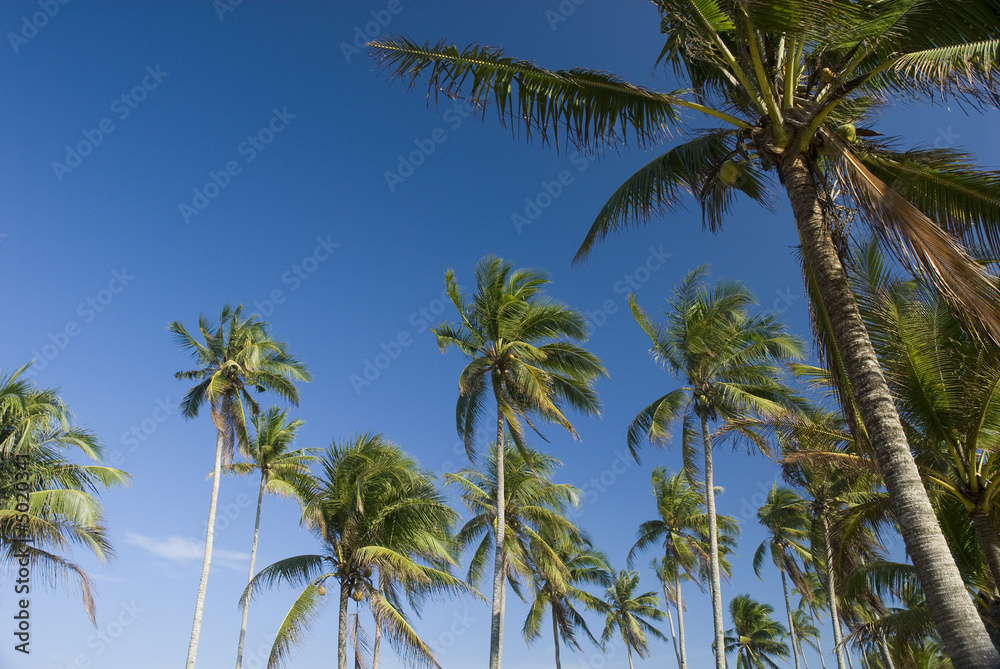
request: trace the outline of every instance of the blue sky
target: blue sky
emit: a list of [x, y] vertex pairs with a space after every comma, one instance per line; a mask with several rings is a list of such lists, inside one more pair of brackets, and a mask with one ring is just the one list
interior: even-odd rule
[[[447, 267], [467, 286], [477, 259], [489, 253], [552, 273], [550, 294], [587, 313], [594, 330], [588, 346], [605, 361], [611, 376], [597, 385], [605, 406], [602, 419], [575, 418], [581, 441], [548, 427], [545, 448], [565, 462], [558, 479], [584, 488], [588, 499], [574, 517], [621, 568], [639, 523], [654, 514], [649, 479], [653, 466], [679, 467], [679, 452], [646, 450], [641, 465], [625, 458], [624, 429], [637, 412], [676, 383], [654, 365], [624, 300], [631, 291], [653, 312], [687, 271], [709, 262], [714, 275], [744, 280], [767, 311], [780, 311], [793, 332], [808, 338], [808, 317], [793, 249], [796, 240], [787, 206], [771, 213], [743, 204], [720, 235], [705, 233], [696, 208], [608, 240], [580, 267], [569, 262], [606, 196], [655, 153], [626, 150], [592, 158], [511, 138], [488, 111], [484, 122], [450, 101], [436, 111], [421, 88], [387, 81], [354, 46], [383, 32], [399, 32], [420, 40], [489, 44], [552, 68], [589, 67], [666, 91], [677, 87], [670, 75], [652, 67], [662, 39], [654, 6], [638, 0], [511, 3], [378, 1], [284, 3], [243, 0], [111, 4], [45, 1], [0, 3], [2, 112], [0, 178], [0, 278], [4, 286], [0, 367], [11, 371], [34, 357], [36, 382], [60, 390], [79, 422], [101, 435], [111, 462], [132, 474], [132, 486], [102, 496], [118, 558], [106, 568], [80, 552], [74, 555], [98, 580], [98, 629], [92, 628], [74, 596], [38, 588], [32, 599], [32, 654], [15, 653], [1, 623], [0, 666], [17, 668], [96, 667], [108, 669], [177, 667], [186, 654], [201, 561], [214, 435], [208, 416], [186, 421], [175, 408], [187, 387], [172, 376], [190, 363], [165, 330], [173, 319], [192, 326], [200, 313], [214, 318], [225, 303], [240, 303], [263, 316], [315, 376], [302, 388], [300, 446], [322, 446], [364, 430], [382, 431], [438, 473], [466, 464], [453, 428], [460, 354], [440, 355], [428, 327], [454, 315], [441, 298]], [[220, 494], [220, 518], [199, 653], [199, 667], [225, 666], [234, 659], [252, 530], [255, 481], [226, 479]], [[749, 558], [763, 538], [752, 516], [778, 472], [773, 464], [718, 447], [719, 511], [742, 519], [744, 534], [732, 582], [723, 586], [725, 600], [744, 591], [782, 608], [778, 574], [754, 577]], [[888, 111], [875, 129], [905, 136], [908, 144], [991, 150], [997, 143], [996, 118], [915, 107]], [[418, 627], [448, 668], [486, 664], [489, 607], [467, 600], [429, 605]], [[268, 498], [263, 511], [258, 565], [317, 549], [291, 502]], [[295, 593], [282, 589], [262, 596], [249, 613], [248, 648], [267, 648]], [[510, 597], [504, 660], [525, 668], [551, 665], [551, 639], [526, 647], [519, 633], [526, 609]], [[688, 588], [689, 651], [694, 667], [707, 661], [712, 622], [707, 596]], [[290, 666], [329, 666], [335, 650], [335, 616], [332, 606]], [[622, 648], [601, 658], [590, 648], [564, 658], [565, 666], [627, 667]], [[12, 610], [13, 585], [0, 582], [0, 620]], [[637, 666], [660, 666], [672, 651], [656, 642], [652, 659]], [[658, 589], [652, 574], [643, 569], [645, 590]], [[250, 651], [244, 666], [263, 666]], [[400, 666], [389, 652], [383, 665]]]

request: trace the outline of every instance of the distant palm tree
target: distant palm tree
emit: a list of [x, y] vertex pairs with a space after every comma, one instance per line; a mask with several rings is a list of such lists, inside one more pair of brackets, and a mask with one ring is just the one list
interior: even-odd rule
[[630, 669], [634, 667], [632, 657], [633, 649], [640, 658], [649, 657], [648, 636], [666, 641], [666, 637], [648, 621], [660, 621], [666, 616], [658, 607], [658, 598], [654, 592], [647, 592], [636, 596], [640, 578], [638, 572], [622, 570], [617, 575], [611, 587], [606, 591], [604, 602], [598, 610], [606, 615], [605, 628], [601, 638], [603, 642], [609, 641], [617, 632], [626, 647]]
[[769, 605], [757, 602], [746, 595], [738, 595], [731, 600], [729, 608], [734, 627], [727, 632], [725, 649], [727, 653], [735, 653], [737, 657], [736, 669], [779, 669], [772, 658], [787, 659], [790, 647], [781, 640], [787, 635], [787, 630], [772, 618], [773, 608]]
[[703, 266], [689, 273], [675, 289], [675, 295], [668, 303], [666, 326], [657, 324], [630, 298], [633, 315], [652, 342], [651, 354], [675, 376], [683, 378], [688, 385], [669, 392], [644, 408], [628, 427], [627, 442], [634, 456], [644, 437], [661, 444], [669, 440], [671, 427], [678, 422], [682, 424], [685, 466], [689, 471], [697, 469], [688, 443], [695, 431], [693, 419], [699, 420], [704, 461], [704, 486], [708, 523], [710, 577], [717, 667], [723, 669], [726, 661], [722, 652], [724, 631], [719, 560], [719, 539], [715, 499], [710, 421], [726, 421], [754, 413], [773, 413], [792, 403], [791, 391], [780, 382], [780, 363], [803, 355], [804, 346], [800, 339], [789, 334], [774, 315], [751, 315], [754, 298], [747, 288], [738, 282], [719, 280], [714, 288], [706, 287], [707, 267]]
[[[246, 450], [247, 462], [223, 465], [223, 473], [243, 475], [259, 472], [260, 480], [248, 579], [248, 583], [253, 579], [262, 503], [265, 492], [295, 499], [304, 504], [310, 493], [313, 482], [308, 470], [309, 465], [319, 459], [314, 454], [321, 449], [313, 448], [290, 450], [297, 431], [304, 423], [301, 419], [287, 420], [288, 411], [273, 407], [253, 419], [255, 434]], [[241, 667], [249, 607], [244, 603], [238, 649], [236, 669]]]
[[304, 365], [288, 354], [285, 345], [272, 338], [267, 325], [256, 316], [244, 317], [241, 305], [233, 308], [227, 304], [222, 310], [218, 326], [213, 325], [203, 316], [199, 316], [199, 330], [204, 343], [197, 340], [176, 320], [167, 326], [180, 347], [189, 351], [198, 365], [197, 369], [175, 373], [175, 377], [182, 380], [199, 380], [198, 384], [188, 391], [181, 404], [182, 414], [189, 419], [197, 416], [201, 407], [207, 403], [217, 432], [212, 490], [209, 508], [204, 556], [186, 667], [194, 669], [197, 651], [213, 545], [216, 510], [222, 465], [231, 463], [234, 443], [245, 449], [248, 443], [245, 402], [252, 416], [259, 414], [259, 407], [249, 390], [274, 392], [287, 401], [297, 405], [298, 393], [294, 381], [308, 381], [310, 377]]
[[798, 653], [801, 658], [806, 669], [810, 669], [803, 650], [803, 644], [807, 645], [814, 649], [822, 657], [822, 650], [819, 644], [820, 638], [820, 631], [813, 621], [811, 614], [801, 609], [797, 608], [792, 611], [793, 628], [795, 630]]
[[293, 645], [298, 644], [319, 613], [326, 580], [339, 584], [338, 634], [338, 669], [347, 669], [348, 605], [351, 599], [367, 604], [382, 632], [406, 658], [428, 666], [438, 666], [431, 651], [412, 628], [400, 605], [402, 594], [415, 603], [434, 593], [461, 594], [471, 590], [447, 570], [455, 563], [449, 551], [452, 542], [451, 529], [459, 517], [436, 488], [433, 477], [398, 447], [380, 435], [364, 434], [338, 444], [335, 440], [322, 456], [318, 486], [303, 514], [308, 527], [323, 545], [324, 553], [286, 558], [267, 567], [255, 576], [240, 599], [244, 602], [264, 589], [284, 583], [305, 586], [278, 629], [268, 662], [269, 669], [276, 669], [285, 661]]
[[54, 389], [40, 389], [22, 377], [30, 363], [12, 373], [0, 372], [0, 566], [14, 572], [27, 561], [33, 573], [52, 583], [60, 583], [68, 577], [79, 583], [84, 611], [96, 627], [96, 621], [91, 579], [81, 567], [65, 556], [72, 543], [83, 547], [104, 563], [114, 555], [106, 530], [103, 511], [97, 496], [100, 488], [127, 485], [129, 476], [125, 472], [98, 464], [80, 465], [68, 458], [77, 450], [90, 460], [100, 463], [104, 447], [94, 433], [72, 424], [70, 412]]
[[[579, 436], [562, 411], [564, 404], [587, 414], [599, 414], [599, 401], [592, 388], [593, 381], [607, 373], [597, 358], [571, 341], [584, 341], [588, 335], [584, 315], [544, 296], [541, 289], [550, 281], [544, 273], [526, 269], [514, 269], [512, 264], [488, 255], [476, 264], [476, 292], [469, 300], [458, 287], [453, 270], [446, 271], [446, 289], [460, 316], [458, 324], [439, 324], [434, 330], [441, 351], [455, 345], [470, 361], [461, 373], [456, 413], [458, 433], [463, 437], [468, 455], [473, 461], [476, 430], [484, 416], [490, 394], [496, 405], [496, 444], [504, 443], [505, 426], [517, 448], [526, 453], [523, 422], [532, 427], [531, 415], [560, 425], [575, 437]], [[489, 669], [501, 668], [505, 587], [503, 555], [505, 524], [501, 494], [504, 489], [504, 458], [500, 458], [497, 467], [497, 538], [494, 558]]]

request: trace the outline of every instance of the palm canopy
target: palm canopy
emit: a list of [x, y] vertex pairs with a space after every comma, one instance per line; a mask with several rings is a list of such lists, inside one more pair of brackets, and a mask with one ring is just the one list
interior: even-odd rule
[[772, 618], [773, 608], [769, 605], [757, 602], [746, 595], [738, 595], [731, 600], [729, 608], [734, 627], [726, 633], [726, 653], [736, 653], [737, 659], [736, 669], [778, 669], [777, 665], [772, 658], [787, 659], [790, 653], [788, 645], [782, 640], [787, 634], [787, 630]]
[[271, 407], [253, 418], [254, 434], [245, 450], [246, 461], [233, 463], [223, 467], [223, 473], [244, 476], [257, 471], [261, 476], [264, 492], [303, 501], [311, 494], [310, 487], [314, 482], [309, 474], [309, 466], [318, 460], [317, 454], [322, 450], [314, 447], [292, 450], [297, 431], [305, 424], [301, 419], [288, 419], [288, 409]]
[[658, 598], [653, 591], [637, 594], [640, 578], [638, 572], [622, 570], [615, 577], [613, 584], [606, 590], [604, 604], [599, 610], [606, 615], [606, 622], [601, 641], [608, 642], [617, 632], [631, 655], [632, 649], [642, 658], [649, 657], [648, 636], [665, 641], [666, 637], [648, 621], [658, 621], [664, 619], [665, 615], [658, 607]]
[[576, 437], [577, 433], [561, 409], [566, 405], [588, 414], [597, 414], [601, 405], [591, 386], [595, 379], [608, 374], [594, 355], [571, 341], [585, 341], [588, 334], [584, 316], [545, 296], [542, 291], [549, 279], [543, 272], [527, 269], [515, 269], [512, 264], [492, 256], [486, 256], [475, 266], [476, 292], [470, 296], [463, 294], [451, 269], [446, 274], [447, 292], [461, 319], [456, 324], [444, 323], [434, 328], [440, 350], [455, 346], [471, 360], [461, 373], [456, 411], [457, 426], [471, 460], [476, 433], [491, 394], [515, 444], [524, 452], [524, 423], [534, 428], [529, 416], [537, 416], [560, 425]]
[[755, 553], [753, 561], [754, 572], [760, 577], [765, 556], [770, 555], [773, 564], [788, 575], [792, 580], [794, 585], [803, 592], [809, 590], [796, 560], [802, 560], [807, 564], [812, 561], [812, 553], [809, 544], [811, 524], [808, 514], [809, 509], [807, 501], [792, 489], [775, 484], [769, 492], [764, 504], [758, 509], [758, 520], [768, 532], [770, 536], [762, 542]]
[[339, 644], [341, 669], [346, 669], [347, 605], [351, 598], [368, 605], [393, 647], [406, 659], [427, 666], [438, 666], [429, 647], [423, 642], [412, 627], [403, 608], [404, 601], [414, 608], [432, 594], [460, 595], [471, 590], [449, 572], [455, 563], [451, 553], [452, 529], [459, 515], [447, 505], [431, 474], [420, 468], [412, 458], [383, 436], [368, 433], [340, 443], [334, 441], [322, 456], [317, 490], [307, 504], [302, 518], [323, 546], [323, 553], [282, 559], [259, 572], [243, 594], [253, 596], [267, 588], [287, 583], [304, 587], [277, 631], [268, 664], [272, 668], [283, 665], [293, 646], [298, 645], [321, 612], [327, 579], [340, 585], [340, 623]]
[[26, 557], [33, 574], [54, 586], [69, 578], [79, 583], [84, 609], [96, 627], [95, 607], [91, 580], [81, 567], [67, 557], [66, 552], [74, 545], [82, 547], [104, 562], [115, 555], [104, 522], [103, 510], [98, 498], [99, 489], [127, 485], [129, 476], [125, 472], [98, 464], [81, 466], [67, 458], [76, 450], [90, 460], [100, 463], [104, 447], [94, 433], [73, 424], [71, 413], [54, 389], [41, 389], [22, 377], [29, 364], [13, 372], [0, 374], [0, 565], [17, 571], [18, 561]]

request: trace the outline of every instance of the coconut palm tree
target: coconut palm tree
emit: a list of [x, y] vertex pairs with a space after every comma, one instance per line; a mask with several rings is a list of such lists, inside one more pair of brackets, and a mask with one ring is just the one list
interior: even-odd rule
[[321, 471], [314, 496], [308, 500], [302, 518], [323, 546], [323, 553], [284, 558], [260, 571], [244, 591], [241, 604], [267, 588], [285, 583], [304, 587], [277, 631], [268, 662], [269, 669], [282, 666], [294, 645], [302, 642], [305, 632], [320, 614], [328, 580], [339, 585], [338, 628], [338, 669], [347, 669], [348, 611], [349, 601], [364, 602], [395, 649], [410, 660], [428, 666], [438, 666], [429, 647], [417, 635], [400, 605], [404, 598], [417, 603], [429, 595], [439, 593], [455, 595], [471, 591], [467, 586], [448, 572], [454, 561], [449, 551], [452, 541], [451, 530], [459, 515], [447, 505], [432, 476], [394, 444], [380, 435], [365, 433], [340, 443], [334, 441], [321, 457]]
[[799, 645], [793, 615], [786, 576], [790, 576], [793, 582], [802, 592], [807, 589], [797, 558], [807, 563], [811, 560], [811, 550], [808, 544], [811, 524], [807, 515], [808, 503], [792, 489], [774, 484], [764, 503], [758, 510], [758, 520], [770, 534], [769, 538], [760, 544], [754, 556], [753, 569], [760, 579], [764, 558], [769, 553], [773, 564], [780, 570], [794, 664], [796, 669], [800, 668]]
[[[791, 391], [779, 381], [781, 362], [801, 355], [804, 347], [799, 339], [786, 333], [783, 325], [772, 315], [754, 315], [749, 312], [755, 300], [741, 283], [719, 280], [712, 289], [705, 286], [707, 267], [700, 267], [687, 275], [677, 287], [665, 313], [667, 325], [656, 324], [639, 306], [632, 297], [630, 301], [634, 317], [653, 343], [651, 351], [655, 359], [674, 375], [684, 379], [686, 385], [671, 391], [644, 408], [630, 425], [627, 434], [628, 445], [634, 456], [645, 437], [660, 445], [668, 440], [672, 426], [679, 422], [682, 426], [686, 470], [695, 471], [697, 467], [688, 444], [696, 433], [695, 420], [699, 423], [704, 466], [704, 489], [708, 526], [710, 579], [716, 649], [723, 648], [724, 631], [719, 560], [719, 531], [716, 511], [710, 421], [726, 423], [752, 413], [765, 414], [774, 413], [793, 402]], [[717, 667], [725, 667], [725, 654], [717, 650]]]
[[[656, 467], [652, 474], [652, 486], [658, 514], [658, 519], [642, 522], [637, 533], [637, 541], [629, 552], [627, 565], [631, 567], [638, 552], [661, 544], [664, 551], [661, 566], [670, 566], [670, 573], [664, 573], [665, 608], [672, 601], [676, 607], [678, 623], [677, 646], [679, 668], [687, 668], [683, 613], [684, 607], [681, 589], [682, 573], [698, 583], [698, 573], [709, 571], [709, 521], [703, 498], [694, 490], [683, 473], [670, 474], [662, 467]], [[730, 547], [734, 545], [739, 534], [739, 525], [732, 517], [721, 515], [716, 518], [720, 544]]]
[[[291, 450], [297, 430], [305, 423], [299, 419], [288, 420], [288, 411], [273, 407], [253, 418], [254, 434], [246, 450], [247, 461], [223, 466], [223, 474], [249, 475], [259, 471], [260, 477], [254, 531], [250, 559], [248, 583], [253, 579], [263, 495], [269, 493], [296, 499], [303, 505], [310, 495], [313, 482], [308, 469], [310, 464], [318, 460], [315, 454], [321, 449], [313, 448]], [[249, 607], [244, 605], [243, 610], [236, 665], [236, 669], [241, 667]]]
[[[542, 272], [516, 268], [499, 258], [487, 255], [476, 264], [476, 294], [464, 296], [451, 269], [446, 272], [446, 290], [461, 319], [456, 324], [442, 323], [434, 329], [441, 351], [455, 345], [470, 361], [461, 373], [456, 414], [458, 434], [463, 437], [470, 460], [474, 460], [475, 436], [491, 395], [496, 405], [496, 443], [503, 443], [506, 429], [517, 448], [526, 454], [524, 423], [534, 428], [531, 416], [558, 424], [578, 439], [577, 433], [562, 411], [566, 405], [590, 415], [599, 413], [599, 402], [591, 384], [607, 372], [596, 357], [572, 341], [584, 341], [588, 335], [584, 315], [546, 297], [541, 291], [550, 279]], [[490, 669], [497, 669], [501, 666], [504, 601], [505, 594], [503, 554], [505, 523], [502, 497], [504, 486], [504, 457], [497, 461], [497, 538], [495, 545], [491, 624]]]
[[634, 667], [632, 657], [633, 650], [641, 658], [649, 657], [648, 635], [665, 641], [666, 637], [649, 622], [662, 620], [665, 616], [658, 606], [658, 599], [654, 591], [636, 595], [640, 578], [638, 572], [622, 570], [616, 575], [613, 585], [605, 592], [605, 600], [598, 610], [606, 615], [606, 622], [601, 641], [608, 642], [617, 632], [625, 645], [630, 669]]
[[[1000, 61], [1000, 8], [992, 0], [946, 3], [924, 0], [857, 2], [850, 0], [791, 0], [779, 3], [726, 0], [655, 0], [665, 43], [656, 61], [671, 69], [686, 88], [667, 93], [629, 83], [614, 75], [581, 68], [553, 71], [508, 56], [495, 47], [419, 44], [398, 36], [384, 36], [370, 45], [381, 68], [412, 82], [423, 75], [435, 100], [461, 98], [484, 109], [494, 105], [502, 125], [512, 124], [527, 136], [592, 153], [629, 146], [644, 149], [665, 145], [674, 130], [688, 141], [665, 151], [627, 180], [601, 209], [576, 258], [581, 259], [606, 235], [675, 210], [686, 190], [699, 200], [706, 228], [718, 230], [740, 194], [769, 206], [774, 189], [786, 194], [801, 244], [804, 273], [819, 330], [830, 334], [823, 349], [838, 377], [858, 390], [858, 412], [875, 449], [906, 546], [927, 588], [928, 601], [956, 667], [995, 667], [1000, 659], [962, 586], [908, 448], [906, 437], [853, 297], [841, 256], [848, 212], [877, 233], [886, 248], [995, 339], [1000, 339], [997, 289], [962, 245], [981, 241], [997, 252], [996, 222], [1000, 221], [1000, 177], [977, 168], [969, 156], [953, 149], [897, 150], [895, 142], [871, 129], [880, 109], [899, 100], [997, 107], [995, 83]], [[717, 127], [704, 128], [682, 122], [681, 112], [701, 114]]]
[[241, 305], [234, 308], [227, 305], [222, 309], [217, 327], [203, 316], [199, 316], [199, 329], [203, 343], [191, 335], [179, 321], [170, 322], [168, 328], [181, 348], [189, 351], [198, 365], [197, 369], [175, 373], [175, 377], [181, 380], [199, 380], [198, 384], [188, 391], [181, 404], [182, 414], [188, 418], [196, 417], [202, 406], [207, 404], [217, 433], [212, 488], [209, 508], [203, 564], [196, 602], [193, 625], [186, 665], [187, 669], [193, 669], [196, 658], [213, 545], [216, 509], [222, 464], [231, 464], [234, 444], [244, 448], [249, 444], [245, 404], [252, 416], [259, 414], [259, 406], [250, 394], [250, 390], [274, 392], [287, 401], [297, 405], [299, 396], [294, 381], [308, 381], [310, 377], [304, 365], [288, 354], [285, 345], [272, 337], [267, 324], [254, 315], [245, 318]]
[[97, 463], [102, 462], [103, 446], [95, 434], [74, 424], [69, 410], [54, 389], [41, 389], [22, 377], [30, 363], [11, 373], [0, 373], [0, 566], [15, 573], [27, 564], [33, 574], [51, 583], [72, 580], [78, 583], [84, 610], [96, 627], [96, 620], [91, 577], [66, 555], [73, 545], [81, 546], [103, 563], [114, 556], [98, 495], [100, 489], [126, 485], [129, 477], [125, 472], [99, 464], [81, 465], [68, 458], [76, 452]]
[[590, 540], [585, 537], [567, 532], [555, 532], [544, 528], [540, 534], [545, 545], [551, 548], [566, 573], [559, 569], [545, 568], [551, 561], [544, 556], [534, 561], [537, 572], [534, 576], [534, 596], [522, 630], [526, 640], [529, 644], [541, 635], [541, 627], [546, 608], [551, 612], [556, 669], [561, 669], [560, 648], [560, 638], [569, 646], [581, 650], [577, 638], [577, 631], [581, 629], [594, 644], [600, 646], [600, 642], [592, 635], [583, 616], [576, 606], [580, 604], [592, 609], [600, 605], [600, 600], [590, 593], [580, 589], [579, 585], [586, 584], [610, 587], [612, 578], [606, 555], [591, 544]]
[[736, 669], [777, 669], [777, 665], [772, 658], [787, 659], [790, 647], [782, 640], [787, 634], [787, 630], [772, 618], [773, 607], [753, 600], [747, 595], [738, 595], [731, 600], [729, 609], [734, 628], [727, 631], [725, 648], [727, 653], [734, 652], [737, 657]]
[[798, 653], [806, 669], [810, 669], [803, 650], [803, 644], [807, 645], [814, 649], [822, 657], [822, 649], [819, 644], [820, 638], [820, 633], [819, 629], [814, 622], [811, 614], [799, 608], [792, 610], [793, 629], [794, 627]]

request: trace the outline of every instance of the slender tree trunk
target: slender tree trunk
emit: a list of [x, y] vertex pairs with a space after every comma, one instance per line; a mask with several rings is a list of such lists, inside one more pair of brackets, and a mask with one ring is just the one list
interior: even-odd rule
[[714, 629], [716, 669], [726, 669], [726, 663], [722, 606], [719, 558], [717, 518], [716, 514], [712, 456], [712, 444], [708, 424], [707, 415], [701, 410], [700, 414], [703, 441], [705, 489], [706, 506], [709, 522], [710, 552], [710, 579]]
[[[821, 665], [822, 669], [827, 669], [825, 663], [825, 659], [824, 654], [822, 650], [821, 639], [821, 635], [816, 638], [816, 643], [821, 661]], [[819, 628], [818, 622], [815, 615], [811, 605], [810, 606], [810, 618], [813, 625]], [[844, 669], [842, 666], [838, 669]]]
[[802, 659], [803, 664], [805, 669], [809, 669], [808, 661], [807, 660], [805, 654], [803, 650], [803, 643], [800, 637], [798, 646], [799, 654]]
[[629, 666], [629, 669], [634, 669], [633, 661], [632, 658], [631, 647], [627, 644], [626, 643], [627, 654]]
[[825, 506], [821, 511], [821, 517], [823, 532], [827, 578], [827, 595], [830, 608], [835, 651], [838, 669], [846, 669], [844, 658], [844, 652], [842, 644], [842, 636], [835, 584], [832, 544], [829, 527], [829, 520]]
[[218, 433], [213, 474], [213, 480], [209, 511], [202, 571], [198, 590], [192, 631], [186, 665], [187, 669], [194, 669], [201, 627], [207, 583], [211, 561], [214, 536], [214, 528], [220, 480], [224, 435], [221, 429]]
[[799, 651], [797, 635], [795, 630], [790, 603], [785, 569], [781, 566], [780, 570], [788, 623], [795, 669], [800, 669]]
[[553, 610], [552, 620], [555, 651], [555, 665], [556, 669], [561, 669], [560, 652], [559, 637], [559, 633], [556, 617]]
[[373, 647], [373, 660], [372, 669], [379, 669], [379, 657], [381, 637], [381, 629], [380, 622], [377, 616], [375, 616], [375, 627]]
[[881, 650], [886, 662], [887, 669], [895, 669], [895, 667], [891, 657], [890, 649], [887, 642], [885, 637], [881, 635], [880, 640], [880, 644]]
[[683, 614], [683, 602], [680, 584], [679, 564], [675, 558], [674, 563], [674, 574], [675, 600], [677, 609], [678, 623], [679, 659], [679, 669], [687, 669], [684, 629]]
[[837, 342], [844, 369], [852, 385], [860, 415], [874, 449], [904, 542], [926, 596], [932, 618], [956, 669], [996, 669], [1000, 664], [1000, 657], [973, 605], [938, 524], [910, 451], [890, 393], [866, 331], [822, 211], [813, 174], [804, 156], [799, 155], [779, 162], [779, 172], [788, 194], [800, 237], [804, 259], [813, 278]]
[[[843, 652], [846, 658], [849, 669], [854, 669], [852, 657], [849, 651], [844, 647]], [[862, 660], [866, 660], [863, 654], [861, 654]], [[842, 635], [842, 629], [841, 632]]]
[[667, 617], [670, 631], [671, 639], [678, 667], [681, 665], [681, 660], [678, 646], [678, 642], [669, 601], [670, 600], [669, 591], [669, 584], [665, 579], [662, 583], [664, 595], [664, 611]]
[[[259, 529], [262, 501], [266, 484], [266, 475], [262, 472], [256, 512], [256, 515], [250, 562], [248, 581], [248, 588], [253, 579], [256, 553], [258, 544]], [[242, 659], [250, 599], [250, 592], [248, 592], [243, 608], [241, 627], [238, 648], [238, 653], [236, 663], [236, 669], [241, 669]]]
[[348, 609], [350, 594], [350, 589], [348, 581], [346, 577], [340, 577], [340, 591], [338, 621], [338, 669], [347, 669]]
[[504, 542], [505, 538], [505, 503], [504, 458], [505, 451], [504, 434], [504, 421], [498, 402], [497, 437], [496, 443], [497, 455], [496, 459], [497, 481], [497, 500], [495, 538], [495, 550], [492, 604], [489, 669], [500, 669], [502, 661], [502, 648], [505, 582]]
[[977, 538], [985, 554], [997, 588], [1000, 588], [1000, 537], [989, 513], [978, 511], [972, 513], [972, 518]]

